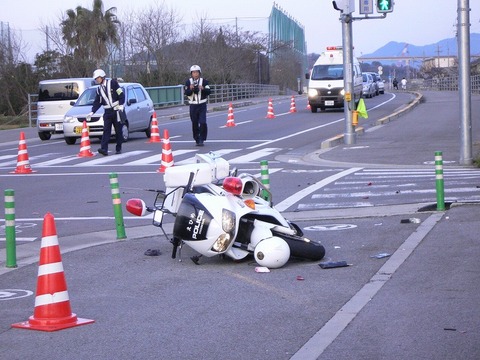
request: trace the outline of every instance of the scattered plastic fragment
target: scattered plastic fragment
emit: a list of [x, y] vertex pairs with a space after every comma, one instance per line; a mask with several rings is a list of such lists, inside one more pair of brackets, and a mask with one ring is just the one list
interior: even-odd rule
[[371, 258], [375, 258], [379, 259], [384, 258], [391, 256], [391, 254], [387, 253], [381, 253], [374, 255], [370, 256]]
[[374, 226], [380, 226], [384, 224], [382, 223], [378, 223], [374, 224]]
[[265, 267], [255, 267], [255, 272], [260, 273], [268, 273], [270, 272], [269, 268]]
[[338, 246], [334, 246], [334, 249], [340, 249], [342, 247]]
[[457, 329], [455, 328], [451, 328], [445, 327], [444, 330], [449, 331], [456, 331]]
[[304, 277], [303, 277], [299, 275], [299, 276], [296, 277], [296, 280], [303, 281], [304, 279]]
[[351, 266], [351, 264], [349, 264], [345, 261], [337, 261], [335, 262], [332, 261], [328, 262], [324, 262], [319, 264], [319, 266], [323, 269], [336, 268], [340, 267], [344, 267]]
[[422, 221], [418, 218], [410, 218], [408, 219], [403, 219], [399, 222], [404, 223], [419, 223]]
[[366, 186], [371, 186], [372, 184], [372, 182], [370, 182], [366, 184], [368, 185]]

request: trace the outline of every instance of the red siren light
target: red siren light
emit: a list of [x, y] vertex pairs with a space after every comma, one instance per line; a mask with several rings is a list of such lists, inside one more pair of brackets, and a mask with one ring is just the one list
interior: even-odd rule
[[223, 186], [224, 190], [234, 195], [238, 195], [242, 194], [243, 184], [240, 178], [236, 177], [226, 177], [223, 182]]

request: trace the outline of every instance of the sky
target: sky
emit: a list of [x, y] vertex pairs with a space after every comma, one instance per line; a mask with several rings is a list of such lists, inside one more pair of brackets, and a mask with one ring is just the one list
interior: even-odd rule
[[[396, 0], [393, 12], [383, 19], [366, 19], [354, 21], [352, 26], [354, 50], [356, 56], [369, 54], [391, 41], [420, 46], [432, 44], [444, 39], [455, 37], [458, 0]], [[134, 11], [143, 11], [156, 4], [164, 4], [170, 9], [174, 10], [185, 25], [198, 23], [200, 18], [205, 18], [215, 23], [225, 23], [233, 26], [237, 20], [238, 26], [244, 30], [267, 30], [268, 18], [274, 1], [262, 0], [243, 0], [235, 2], [227, 2], [222, 0], [102, 0], [106, 9], [115, 6], [120, 20], [123, 14]], [[46, 42], [39, 28], [46, 25], [57, 24], [67, 9], [74, 9], [78, 6], [92, 8], [93, 0], [67, 0], [57, 1], [17, 0], [9, 3], [0, 14], [0, 22], [9, 23], [11, 30], [20, 35], [25, 46], [24, 51], [27, 55], [27, 60], [31, 61], [36, 53], [46, 49]], [[342, 45], [342, 27], [339, 17], [339, 12], [333, 9], [332, 0], [276, 0], [275, 2], [280, 8], [304, 27], [308, 53], [321, 53], [328, 45]], [[471, 32], [480, 33], [480, 0], [469, 0]], [[357, 11], [353, 16], [358, 17], [362, 16]]]

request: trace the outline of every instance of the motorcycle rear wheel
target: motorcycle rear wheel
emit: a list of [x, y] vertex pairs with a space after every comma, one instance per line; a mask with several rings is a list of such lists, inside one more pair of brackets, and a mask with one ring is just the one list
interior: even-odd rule
[[274, 235], [280, 237], [286, 241], [290, 248], [290, 256], [305, 259], [317, 261], [322, 259], [325, 255], [325, 249], [323, 245], [319, 242], [311, 240], [307, 241], [306, 238], [295, 236], [291, 236], [281, 233], [273, 232]]

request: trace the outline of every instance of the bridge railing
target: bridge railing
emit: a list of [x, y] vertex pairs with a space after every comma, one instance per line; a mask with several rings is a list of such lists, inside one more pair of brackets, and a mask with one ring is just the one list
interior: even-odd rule
[[[441, 91], [458, 91], [458, 87], [459, 81], [458, 76], [451, 76], [447, 77], [431, 79], [424, 79], [420, 89], [428, 90]], [[471, 92], [476, 94], [480, 94], [480, 75], [474, 75], [470, 77], [471, 87]]]

